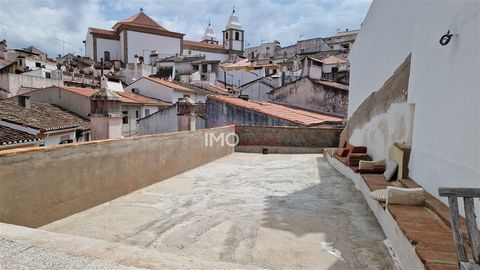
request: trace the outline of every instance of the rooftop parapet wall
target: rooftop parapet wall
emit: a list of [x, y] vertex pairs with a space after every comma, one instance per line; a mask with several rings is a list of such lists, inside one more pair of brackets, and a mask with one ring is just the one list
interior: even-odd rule
[[315, 127], [309, 128], [305, 127], [265, 126], [237, 126], [236, 131], [239, 136], [239, 146], [271, 146], [294, 147], [333, 147], [338, 145], [339, 135], [344, 128], [338, 127]]
[[175, 175], [232, 153], [234, 147], [212, 140], [212, 144], [206, 145], [205, 138], [211, 134], [218, 137], [222, 134], [225, 136], [234, 132], [234, 127], [221, 127], [212, 129], [134, 137], [125, 139], [108, 140], [66, 145], [49, 148], [40, 148], [24, 150], [9, 150], [0, 152], [0, 222], [9, 223], [32, 227], [37, 227], [82, 211]]

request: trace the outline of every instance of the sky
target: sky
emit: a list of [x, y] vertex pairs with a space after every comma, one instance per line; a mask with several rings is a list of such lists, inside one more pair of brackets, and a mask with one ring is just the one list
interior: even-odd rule
[[294, 44], [297, 40], [334, 35], [338, 29], [359, 29], [372, 0], [155, 0], [51, 0], [0, 0], [0, 39], [6, 39], [9, 47], [16, 48], [24, 48], [32, 45], [46, 52], [51, 57], [64, 53], [83, 54], [83, 40], [85, 39], [88, 27], [110, 29], [115, 23], [138, 13], [140, 8], [161, 25], [169, 30], [186, 34], [184, 38], [191, 40], [200, 40], [210, 20], [221, 43], [222, 33], [234, 6], [245, 31], [246, 47], [256, 46], [263, 42], [278, 40], [283, 47]]

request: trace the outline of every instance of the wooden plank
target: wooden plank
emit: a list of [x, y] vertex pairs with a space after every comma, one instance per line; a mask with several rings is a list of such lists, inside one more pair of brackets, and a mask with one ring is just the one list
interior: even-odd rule
[[467, 225], [469, 238], [474, 260], [476, 263], [480, 263], [480, 240], [478, 228], [476, 220], [474, 201], [474, 199], [469, 197], [464, 197], [464, 203], [466, 219], [466, 223]]
[[455, 197], [448, 197], [449, 205], [450, 212], [451, 216], [452, 231], [458, 258], [460, 262], [466, 262], [468, 261], [466, 255], [460, 230], [460, 218], [458, 204], [458, 199]]
[[440, 187], [438, 190], [440, 196], [445, 197], [464, 197], [479, 198], [480, 196], [480, 188], [452, 188]]

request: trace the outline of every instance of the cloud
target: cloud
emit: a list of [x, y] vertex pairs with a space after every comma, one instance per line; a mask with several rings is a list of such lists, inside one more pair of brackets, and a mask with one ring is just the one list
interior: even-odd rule
[[62, 0], [0, 0], [0, 39], [7, 37], [8, 46], [21, 48], [33, 45], [45, 51], [52, 57], [62, 52], [62, 42], [58, 39], [65, 40], [65, 53], [69, 52], [80, 53], [87, 30], [90, 26], [108, 29], [116, 22], [137, 13], [140, 7], [160, 24], [170, 30], [185, 33], [186, 39], [199, 40], [210, 19], [217, 36], [221, 38], [223, 29], [234, 6], [245, 31], [246, 40], [251, 46], [258, 45], [262, 40], [267, 41], [279, 40], [283, 46], [293, 44], [302, 35], [302, 39], [333, 35], [338, 28], [359, 28], [372, 0], [215, 0], [204, 0], [148, 1], [144, 0], [134, 1], [125, 0], [113, 1], [87, 0], [82, 1]]

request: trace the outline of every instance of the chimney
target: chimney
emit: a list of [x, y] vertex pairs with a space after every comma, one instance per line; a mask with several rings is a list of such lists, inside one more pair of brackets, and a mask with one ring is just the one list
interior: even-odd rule
[[178, 100], [177, 105], [177, 111], [178, 127], [178, 131], [188, 131], [195, 130], [195, 126], [196, 126], [195, 122], [196, 118], [195, 109], [195, 104], [189, 97], [185, 97]]
[[29, 96], [25, 96], [21, 95], [17, 97], [17, 105], [18, 105], [25, 108], [30, 109], [31, 105], [30, 107], [30, 101]]

